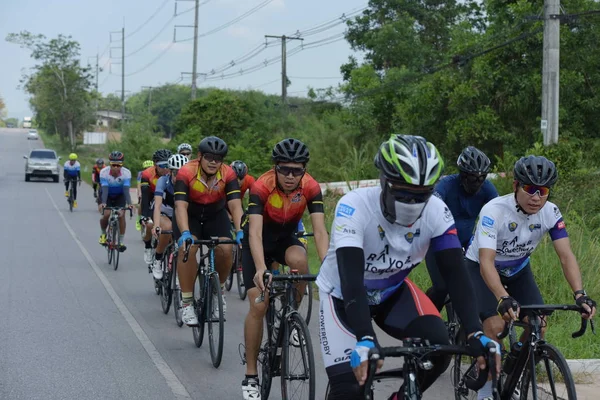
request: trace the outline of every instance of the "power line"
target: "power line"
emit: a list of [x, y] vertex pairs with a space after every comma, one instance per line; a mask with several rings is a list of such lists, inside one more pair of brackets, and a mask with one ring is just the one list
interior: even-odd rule
[[[218, 32], [244, 19], [258, 11], [273, 1], [274, 0], [266, 0], [232, 20], [224, 24], [206, 32], [199, 34], [196, 38], [201, 38]], [[194, 39], [194, 36], [186, 39], [182, 39], [181, 42], [190, 41]]]
[[[175, 15], [179, 16], [195, 10], [195, 6]], [[206, 0], [204, 1], [199, 3], [199, 7], [204, 5], [208, 3], [213, 0]]]
[[130, 57], [140, 52], [141, 51], [153, 42], [170, 24], [175, 18], [175, 16], [174, 16], [169, 19], [161, 29], [155, 35], [139, 48], [132, 52], [124, 56], [126, 57]]
[[289, 76], [290, 79], [304, 79], [319, 80], [321, 79], [326, 80], [341, 79], [344, 78], [340, 76], [324, 77], [307, 77], [293, 76]]
[[166, 5], [170, 0], [165, 0], [156, 10], [148, 19], [132, 32], [126, 36], [125, 35], [125, 39], [126, 39], [132, 36], [138, 32], [152, 20]]
[[151, 61], [141, 68], [131, 73], [125, 75], [125, 77], [129, 77], [130, 76], [135, 75], [147, 69], [148, 68], [161, 58], [171, 49], [174, 44], [174, 42], [170, 42], [168, 46], [160, 53], [153, 59]]

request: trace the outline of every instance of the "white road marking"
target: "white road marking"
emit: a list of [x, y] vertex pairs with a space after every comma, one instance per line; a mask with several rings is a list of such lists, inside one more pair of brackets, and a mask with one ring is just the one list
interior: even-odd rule
[[191, 399], [190, 395], [184, 386], [160, 354], [145, 332], [133, 316], [102, 271], [98, 266], [72, 229], [50, 194], [46, 187], [46, 192], [49, 198], [71, 236], [82, 252], [91, 267], [103, 285], [117, 308], [130, 327], [158, 370], [163, 376], [171, 390], [177, 399]]

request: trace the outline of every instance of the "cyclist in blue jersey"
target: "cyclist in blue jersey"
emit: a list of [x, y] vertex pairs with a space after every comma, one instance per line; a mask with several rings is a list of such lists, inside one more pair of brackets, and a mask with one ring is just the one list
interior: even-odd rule
[[[129, 169], [123, 167], [124, 157], [123, 153], [114, 150], [109, 157], [109, 166], [105, 167], [100, 173], [100, 179], [102, 190], [101, 208], [110, 207], [122, 207], [131, 208], [130, 185], [131, 187], [131, 173]], [[99, 242], [102, 246], [106, 244], [106, 231], [110, 214], [110, 210], [104, 210], [104, 214], [100, 220], [101, 232]], [[123, 244], [126, 226], [123, 209], [119, 214], [119, 226], [120, 246], [119, 251], [125, 251], [127, 247]]]
[[163, 278], [163, 272], [161, 266], [164, 251], [171, 239], [168, 235], [160, 235], [161, 230], [172, 230], [172, 223], [174, 204], [174, 181], [180, 168], [189, 161], [185, 155], [181, 154], [174, 154], [169, 157], [168, 162], [169, 174], [161, 176], [157, 182], [154, 194], [154, 208], [153, 215], [154, 227], [152, 233], [158, 241], [155, 251], [155, 256], [152, 267], [153, 276], [157, 281]]
[[74, 198], [73, 207], [77, 209], [77, 186], [75, 183], [77, 180], [81, 185], [80, 164], [77, 160], [78, 156], [74, 153], [69, 154], [69, 161], [65, 162], [63, 169], [63, 174], [65, 186], [65, 197], [69, 197], [69, 186], [72, 182], [73, 186], [73, 194]]
[[[476, 220], [483, 206], [492, 199], [498, 197], [498, 192], [492, 183], [486, 179], [491, 163], [489, 158], [480, 150], [470, 145], [464, 149], [458, 158], [457, 163], [459, 174], [449, 175], [440, 180], [435, 186], [434, 195], [444, 201], [454, 218], [459, 240], [463, 249], [467, 248], [473, 233]], [[426, 265], [432, 281], [432, 287], [428, 289], [426, 293], [439, 311], [443, 308], [448, 291], [445, 283], [438, 269], [434, 253], [430, 249], [426, 256]]]

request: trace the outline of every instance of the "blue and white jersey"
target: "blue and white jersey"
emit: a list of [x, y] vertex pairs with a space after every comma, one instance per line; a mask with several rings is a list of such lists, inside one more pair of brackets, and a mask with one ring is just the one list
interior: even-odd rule
[[120, 168], [120, 174], [116, 177], [111, 175], [110, 172], [111, 167], [107, 166], [100, 171], [100, 182], [102, 187], [108, 187], [108, 193], [109, 197], [114, 197], [125, 194], [125, 190], [129, 190], [131, 183], [131, 171], [124, 167]]
[[331, 232], [330, 245], [317, 279], [320, 290], [342, 300], [341, 286], [336, 249], [346, 247], [356, 247], [364, 250], [364, 283], [370, 305], [380, 304], [401, 286], [408, 275], [424, 258], [430, 246], [434, 252], [452, 248], [461, 248], [452, 214], [444, 202], [435, 196], [431, 196], [418, 220], [410, 228], [388, 222], [383, 215], [380, 204], [381, 187], [375, 187], [355, 189], [344, 196], [338, 202]]
[[80, 168], [80, 163], [76, 160], [75, 163], [71, 165], [70, 161], [66, 161], [63, 167], [63, 168], [66, 173], [69, 177], [76, 177], [79, 175], [81, 167]]
[[513, 193], [493, 199], [482, 208], [472, 242], [468, 248], [466, 258], [479, 263], [479, 248], [491, 249], [496, 251], [495, 265], [500, 275], [507, 277], [513, 276], [527, 265], [529, 261], [529, 257], [542, 239], [545, 233], [549, 233], [552, 240], [557, 240], [568, 236], [561, 212], [555, 204], [548, 201], [536, 214], [528, 215], [519, 210]]
[[[164, 213], [171, 217], [173, 216], [174, 196], [174, 186], [171, 177], [171, 173], [166, 175], [162, 176], [157, 180], [154, 196], [162, 197], [163, 201], [161, 208], [161, 213]], [[154, 205], [151, 206], [154, 207]]]

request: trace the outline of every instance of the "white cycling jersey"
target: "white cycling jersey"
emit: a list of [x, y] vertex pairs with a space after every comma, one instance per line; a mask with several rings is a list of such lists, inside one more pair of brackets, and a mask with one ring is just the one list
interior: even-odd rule
[[500, 275], [508, 277], [512, 276], [524, 268], [528, 263], [529, 257], [542, 239], [544, 234], [548, 231], [553, 241], [568, 236], [561, 212], [555, 204], [548, 201], [537, 214], [527, 215], [518, 206], [514, 194], [510, 193], [504, 196], [493, 199], [482, 208], [472, 241], [467, 250], [466, 258], [479, 263], [479, 249], [483, 248], [496, 250], [495, 265]]
[[434, 196], [430, 198], [418, 220], [410, 227], [389, 223], [383, 215], [380, 204], [381, 188], [375, 187], [356, 189], [343, 196], [337, 205], [331, 232], [330, 245], [317, 279], [320, 290], [342, 300], [341, 286], [336, 250], [345, 247], [363, 248], [365, 258], [364, 281], [370, 305], [380, 304], [403, 283], [409, 272], [423, 260], [430, 245], [436, 251], [452, 248], [461, 248], [451, 212], [442, 200]]

